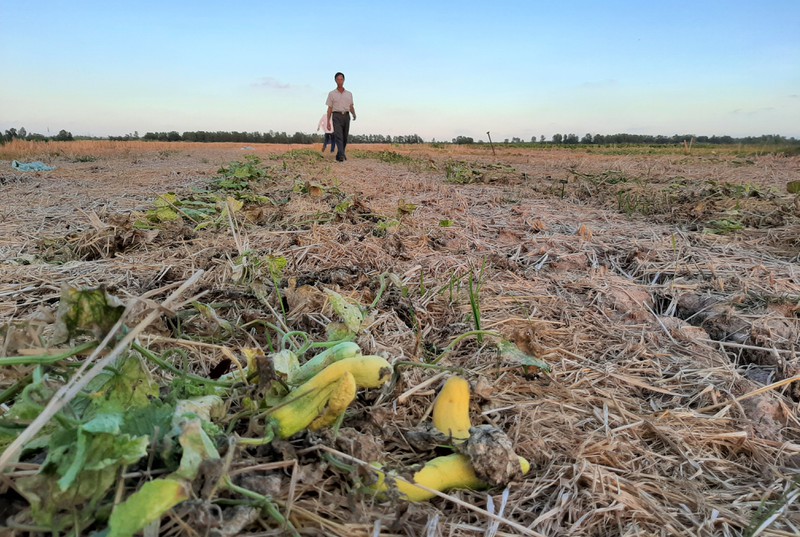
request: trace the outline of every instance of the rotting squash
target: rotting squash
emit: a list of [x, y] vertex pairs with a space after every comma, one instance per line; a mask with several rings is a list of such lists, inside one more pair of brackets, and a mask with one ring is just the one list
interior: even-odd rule
[[[388, 480], [384, 471], [377, 471], [379, 477], [377, 483], [371, 487], [381, 496], [386, 497], [391, 489], [390, 484], [386, 481], [393, 481], [396, 489], [403, 499], [413, 502], [425, 501], [433, 498], [435, 494], [414, 484], [418, 484], [442, 492], [453, 489], [466, 489], [479, 490], [487, 488], [487, 484], [478, 478], [468, 456], [460, 454], [452, 454], [434, 458], [428, 462], [418, 471], [414, 474], [412, 479], [413, 483], [398, 479], [392, 479], [391, 473]], [[519, 457], [520, 465], [524, 476], [530, 471], [530, 464], [524, 457]]]
[[445, 382], [434, 403], [432, 418], [434, 427], [457, 443], [469, 439], [471, 423], [469, 414], [470, 388], [468, 381], [461, 376], [452, 376]]
[[350, 404], [355, 399], [357, 388], [355, 378], [349, 371], [345, 371], [344, 373], [335, 384], [335, 387], [328, 400], [325, 408], [320, 415], [311, 422], [308, 426], [309, 430], [316, 431], [332, 425], [343, 414]]
[[306, 428], [323, 413], [333, 393], [337, 390], [339, 381], [343, 375], [333, 378], [325, 384], [320, 384], [301, 393], [297, 390], [290, 393], [274, 407], [269, 411], [269, 422], [275, 435], [283, 439], [288, 439]]
[[[306, 428], [325, 411], [330, 399], [336, 394], [339, 399], [334, 402], [334, 407], [338, 406], [350, 391], [348, 379], [346, 385], [340, 384], [342, 378], [348, 374], [353, 377], [354, 388], [379, 388], [392, 378], [392, 366], [385, 358], [375, 355], [359, 355], [334, 362], [309, 380], [286, 395], [269, 413], [273, 431], [279, 437], [285, 439], [290, 437]], [[333, 416], [332, 423], [341, 412]], [[353, 395], [345, 406], [355, 397], [353, 389]]]

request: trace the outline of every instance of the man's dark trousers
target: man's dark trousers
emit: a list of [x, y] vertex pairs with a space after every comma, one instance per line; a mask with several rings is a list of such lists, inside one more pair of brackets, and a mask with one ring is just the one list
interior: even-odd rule
[[339, 161], [344, 161], [346, 158], [345, 152], [349, 133], [350, 117], [349, 113], [344, 113], [334, 112], [332, 115], [332, 120], [337, 151], [336, 160]]

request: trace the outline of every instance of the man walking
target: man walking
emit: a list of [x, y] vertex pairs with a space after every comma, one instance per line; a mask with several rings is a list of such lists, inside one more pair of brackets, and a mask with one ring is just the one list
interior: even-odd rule
[[356, 121], [356, 115], [353, 102], [353, 96], [351, 92], [344, 89], [344, 83], [345, 77], [343, 73], [337, 72], [335, 76], [337, 88], [329, 92], [326, 104], [328, 107], [327, 114], [328, 126], [333, 129], [337, 151], [336, 160], [341, 163], [347, 159], [345, 153], [349, 131], [350, 119], [350, 114], [352, 114], [352, 119]]

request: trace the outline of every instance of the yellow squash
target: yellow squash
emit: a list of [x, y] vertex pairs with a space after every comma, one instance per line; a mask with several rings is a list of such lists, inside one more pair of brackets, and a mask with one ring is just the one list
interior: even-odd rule
[[469, 414], [470, 392], [470, 387], [467, 380], [458, 376], [452, 376], [444, 384], [434, 403], [432, 418], [434, 426], [441, 432], [458, 443], [470, 437], [471, 422]]
[[300, 385], [312, 378], [329, 365], [345, 358], [356, 356], [361, 354], [361, 349], [355, 342], [346, 341], [337, 344], [321, 352], [301, 365], [297, 372], [290, 377], [288, 383], [294, 386]]
[[[486, 483], [478, 478], [468, 456], [460, 454], [452, 454], [434, 458], [413, 475], [413, 484], [399, 479], [394, 481], [397, 490], [403, 498], [413, 502], [424, 501], [433, 498], [435, 494], [414, 484], [418, 484], [434, 490], [442, 492], [453, 489], [468, 489], [479, 490], [487, 487]], [[373, 487], [375, 491], [384, 494], [389, 491], [389, 486], [386, 482], [386, 475], [379, 470], [379, 480]], [[527, 474], [530, 469], [530, 464], [525, 458], [519, 457], [521, 467], [523, 475]]]

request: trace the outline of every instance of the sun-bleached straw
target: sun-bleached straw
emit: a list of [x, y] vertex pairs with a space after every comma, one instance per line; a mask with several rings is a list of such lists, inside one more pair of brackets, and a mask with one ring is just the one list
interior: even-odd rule
[[717, 409], [733, 403], [737, 403], [751, 398], [777, 389], [784, 386], [800, 380], [800, 374], [777, 381], [768, 385], [756, 389], [730, 400], [727, 400], [723, 402], [697, 409], [696, 412], [702, 413]]

